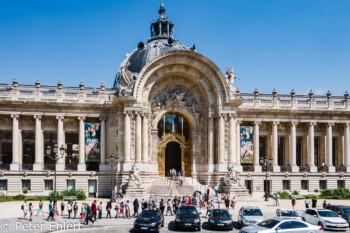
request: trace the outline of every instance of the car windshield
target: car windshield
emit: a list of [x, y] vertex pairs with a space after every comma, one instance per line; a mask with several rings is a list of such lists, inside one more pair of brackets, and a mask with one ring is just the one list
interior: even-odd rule
[[212, 214], [213, 217], [228, 217], [230, 216], [228, 211], [226, 210], [214, 210]]
[[298, 213], [296, 211], [288, 210], [282, 210], [281, 212], [281, 216], [284, 217], [299, 217]]
[[244, 210], [243, 215], [250, 216], [261, 216], [263, 215], [261, 211], [259, 210], [261, 209], [254, 209], [256, 208], [252, 209], [247, 208], [245, 209]]
[[337, 217], [339, 216], [335, 213], [331, 211], [318, 211], [318, 214], [322, 217]]
[[269, 220], [264, 221], [258, 224], [257, 225], [262, 227], [271, 229], [279, 223], [279, 221], [273, 219], [269, 219]]
[[346, 215], [350, 215], [350, 208], [341, 208], [341, 210], [340, 208], [341, 212], [345, 214]]
[[141, 218], [157, 218], [157, 213], [155, 212], [143, 212], [138, 216]]
[[194, 208], [180, 208], [179, 210], [179, 214], [182, 215], [196, 215], [197, 213], [196, 209]]

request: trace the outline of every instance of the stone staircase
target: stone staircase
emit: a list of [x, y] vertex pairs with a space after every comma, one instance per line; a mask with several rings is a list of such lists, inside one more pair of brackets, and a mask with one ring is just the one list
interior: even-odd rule
[[147, 191], [147, 193], [151, 195], [166, 196], [180, 196], [191, 195], [195, 192], [196, 188], [185, 179], [183, 187], [180, 187], [179, 182], [175, 180], [172, 180], [168, 177], [160, 177], [152, 182]]

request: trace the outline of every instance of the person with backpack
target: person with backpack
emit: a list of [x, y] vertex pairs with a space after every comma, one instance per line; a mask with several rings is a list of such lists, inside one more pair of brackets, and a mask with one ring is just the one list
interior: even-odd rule
[[109, 218], [107, 217], [111, 218], [111, 212], [112, 206], [110, 201], [109, 201], [106, 206], [106, 209], [107, 213], [106, 218]]
[[42, 215], [43, 216], [44, 216], [43, 207], [43, 203], [41, 199], [40, 198], [38, 211], [36, 215], [37, 217], [41, 211]]
[[91, 221], [94, 225], [93, 214], [91, 210], [91, 206], [90, 208], [89, 204], [87, 204], [87, 214], [85, 220], [86, 225], [88, 225], [89, 221]]
[[139, 213], [139, 202], [137, 198], [136, 197], [133, 203], [134, 211], [133, 217], [138, 217]]
[[76, 217], [78, 210], [78, 206], [76, 201], [73, 207], [74, 211], [74, 219], [76, 219]]
[[120, 211], [120, 206], [118, 202], [116, 202], [115, 206], [116, 214], [115, 219], [116, 217], [118, 220], [119, 217], [120, 212], [119, 214]]
[[53, 220], [54, 220], [54, 211], [52, 203], [52, 200], [50, 200], [49, 205], [49, 215], [47, 219], [48, 222], [50, 218]]
[[25, 220], [26, 220], [27, 210], [27, 201], [24, 201], [24, 202], [21, 207], [22, 211], [23, 211], [24, 219]]
[[97, 214], [97, 210], [96, 201], [95, 199], [91, 206], [92, 217], [94, 220], [95, 222], [96, 220]]
[[68, 218], [69, 220], [72, 212], [72, 202], [70, 202], [72, 201], [68, 202], [67, 206], [68, 214]]

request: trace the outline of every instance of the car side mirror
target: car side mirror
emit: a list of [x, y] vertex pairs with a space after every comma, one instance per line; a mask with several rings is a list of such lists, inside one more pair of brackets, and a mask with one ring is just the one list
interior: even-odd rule
[[279, 227], [278, 226], [275, 230], [276, 230], [277, 233], [278, 231], [282, 229]]
[[200, 215], [201, 215], [201, 212], [197, 213]]

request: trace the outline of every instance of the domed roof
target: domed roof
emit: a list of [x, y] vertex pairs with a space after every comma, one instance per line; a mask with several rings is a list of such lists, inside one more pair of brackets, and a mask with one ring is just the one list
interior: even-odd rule
[[120, 94], [125, 95], [132, 92], [133, 85], [143, 67], [151, 60], [159, 55], [172, 50], [192, 50], [195, 48], [189, 48], [180, 43], [175, 39], [173, 38], [174, 26], [173, 22], [168, 20], [168, 17], [165, 18], [165, 10], [164, 5], [162, 2], [159, 9], [159, 17], [156, 22], [154, 18], [150, 28], [151, 32], [151, 37], [146, 44], [140, 42], [137, 49], [128, 54], [124, 61], [122, 63], [116, 76], [113, 88], [117, 89]]

